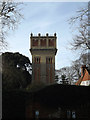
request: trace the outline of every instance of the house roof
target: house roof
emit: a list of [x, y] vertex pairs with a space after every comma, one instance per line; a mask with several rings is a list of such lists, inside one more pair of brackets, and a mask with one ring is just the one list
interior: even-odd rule
[[81, 77], [80, 78], [76, 83], [76, 85], [80, 85], [81, 81], [82, 83], [83, 76]]
[[[76, 85], [80, 85], [82, 81], [85, 81], [90, 80], [90, 68], [89, 67], [85, 67], [84, 71], [83, 76], [81, 76], [79, 80], [76, 82]], [[88, 74], [88, 79], [84, 79], [85, 73], [86, 75], [86, 71]]]
[[86, 68], [89, 74], [90, 76], [90, 68]]

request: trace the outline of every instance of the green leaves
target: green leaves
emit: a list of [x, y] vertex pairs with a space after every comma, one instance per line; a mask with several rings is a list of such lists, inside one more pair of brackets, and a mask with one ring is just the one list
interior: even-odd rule
[[27, 87], [29, 83], [30, 84], [31, 82], [31, 73], [30, 75], [31, 71], [30, 73], [31, 69], [31, 64], [29, 58], [19, 53], [15, 53], [5, 52], [7, 53], [3, 53], [2, 56], [2, 79], [3, 89], [23, 89]]

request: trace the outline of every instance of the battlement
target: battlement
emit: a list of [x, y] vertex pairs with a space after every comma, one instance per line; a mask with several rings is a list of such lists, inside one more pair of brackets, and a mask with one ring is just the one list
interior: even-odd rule
[[39, 36], [33, 36], [32, 32], [31, 34], [30, 38], [31, 48], [31, 49], [35, 49], [36, 47], [36, 49], [47, 48], [54, 48], [55, 50], [56, 46], [56, 42], [57, 36], [56, 38], [56, 34], [55, 32], [53, 36], [50, 35], [50, 37], [48, 33], [46, 33], [46, 36], [41, 36], [40, 32], [38, 35]]

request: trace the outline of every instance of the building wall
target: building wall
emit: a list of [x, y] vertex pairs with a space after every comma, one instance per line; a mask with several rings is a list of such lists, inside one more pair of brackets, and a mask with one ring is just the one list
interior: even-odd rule
[[89, 86], [90, 84], [90, 76], [87, 70], [85, 68], [85, 74], [80, 85]]
[[[90, 104], [86, 103], [80, 105], [74, 106], [68, 106], [70, 105], [66, 106], [63, 106], [53, 107], [53, 104], [51, 107], [43, 104], [40, 104], [37, 100], [34, 104], [34, 102], [28, 103], [28, 105], [26, 107], [26, 120], [30, 119], [31, 118], [38, 118], [36, 117], [41, 118], [49, 118], [47, 119], [52, 118], [52, 119], [56, 118], [71, 119], [77, 119], [86, 118], [84, 119], [90, 118], [90, 113], [89, 115], [90, 109]], [[39, 114], [37, 117], [36, 112], [37, 110], [39, 113]]]
[[32, 56], [32, 81], [33, 83], [37, 83], [42, 82], [46, 84], [50, 84], [54, 82], [55, 62], [55, 56], [57, 51], [56, 44], [56, 34], [53, 35], [55, 36], [48, 36], [48, 34], [45, 36], [40, 36], [40, 34], [37, 36], [33, 36], [32, 33], [30, 38], [31, 42], [31, 49], [30, 49]]
[[[27, 95], [30, 95], [26, 101], [26, 118], [32, 118], [33, 114], [35, 118], [35, 111], [39, 110], [39, 118], [49, 118], [50, 116], [54, 118], [61, 117], [59, 118], [64, 118], [71, 117], [72, 119], [72, 114], [75, 113], [76, 119], [79, 120], [81, 120], [78, 118], [86, 118], [84, 119], [88, 118], [88, 120], [90, 120], [90, 87], [79, 86], [63, 85], [57, 84], [55, 85], [56, 84], [45, 87], [47, 88], [41, 89], [40, 91], [32, 92], [31, 92]], [[33, 113], [32, 111], [34, 111], [34, 115]], [[64, 120], [66, 120], [65, 118]]]
[[86, 80], [88, 81], [82, 81], [80, 85], [89, 86], [90, 84], [90, 80]]

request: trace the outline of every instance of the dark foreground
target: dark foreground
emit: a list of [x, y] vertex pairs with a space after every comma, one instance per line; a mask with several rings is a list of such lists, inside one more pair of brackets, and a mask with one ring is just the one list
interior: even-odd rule
[[[46, 86], [48, 87], [44, 88], [41, 90], [33, 92], [19, 91], [15, 90], [11, 91], [3, 91], [2, 94], [2, 120], [15, 120], [13, 119], [20, 120], [90, 120], [90, 86], [86, 87], [80, 86], [59, 85], [55, 84], [57, 85]], [[75, 114], [75, 118], [72, 118], [72, 114], [73, 110]], [[39, 115], [36, 114], [37, 109], [39, 111]]]

